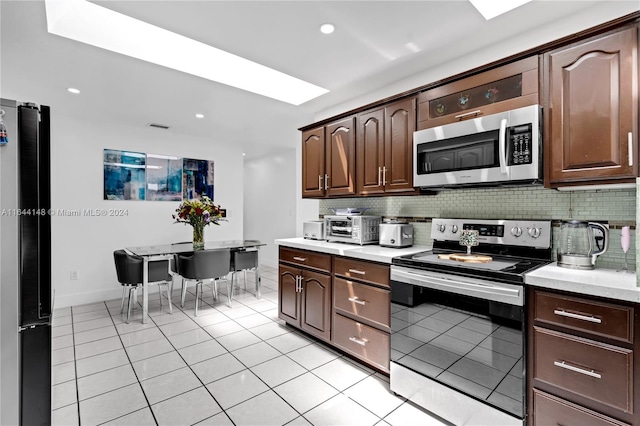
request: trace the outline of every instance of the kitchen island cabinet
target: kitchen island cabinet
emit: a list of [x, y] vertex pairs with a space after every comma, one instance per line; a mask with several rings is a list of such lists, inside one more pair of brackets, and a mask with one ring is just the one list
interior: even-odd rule
[[638, 53], [638, 27], [634, 25], [584, 40], [543, 54], [544, 90], [546, 94], [544, 124], [545, 186], [553, 188], [567, 186], [614, 183], [634, 183], [638, 173]]

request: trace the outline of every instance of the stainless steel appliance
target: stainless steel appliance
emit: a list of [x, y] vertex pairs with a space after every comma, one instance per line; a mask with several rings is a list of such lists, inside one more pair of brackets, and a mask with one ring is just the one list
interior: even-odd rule
[[509, 111], [418, 131], [414, 132], [414, 186], [428, 189], [449, 188], [464, 186], [485, 186], [505, 184], [527, 184], [542, 183], [542, 156], [540, 124], [541, 110], [540, 106], [534, 105]]
[[303, 223], [303, 235], [305, 239], [320, 240], [325, 240], [324, 233], [324, 220], [317, 220], [315, 221], [308, 221]]
[[51, 254], [50, 183], [49, 107], [26, 104], [2, 99], [0, 103], [9, 141], [0, 147], [0, 279], [0, 349], [2, 362], [0, 366], [0, 424], [48, 425], [51, 421], [51, 321], [52, 309], [51, 286]]
[[409, 247], [413, 245], [413, 225], [405, 222], [397, 222], [391, 221], [382, 223], [381, 222], [379, 231], [380, 233], [379, 245], [385, 247], [391, 247], [396, 248]]
[[[524, 273], [551, 262], [551, 221], [507, 220], [432, 219], [433, 250], [394, 258], [391, 267], [391, 348], [390, 381], [391, 390], [456, 425], [523, 425], [526, 411], [525, 385], [526, 345]], [[472, 247], [473, 258], [466, 256], [466, 247], [460, 245], [460, 235], [463, 230], [476, 231], [479, 245]]]
[[379, 226], [382, 220], [381, 216], [372, 216], [358, 215], [354, 216], [332, 215], [324, 216], [325, 239], [330, 242], [341, 242], [364, 245], [367, 244], [377, 244], [379, 240]]
[[[559, 245], [557, 252], [557, 256], [558, 266], [575, 269], [594, 269], [597, 257], [607, 251], [609, 243], [609, 235], [608, 228], [599, 223], [573, 220], [569, 221], [563, 221], [560, 228]], [[602, 244], [598, 247], [594, 230], [598, 230], [602, 235]]]

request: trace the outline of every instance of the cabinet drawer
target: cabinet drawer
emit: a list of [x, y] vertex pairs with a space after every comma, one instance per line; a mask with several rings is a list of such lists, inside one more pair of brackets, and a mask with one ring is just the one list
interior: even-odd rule
[[309, 251], [293, 249], [285, 247], [280, 247], [279, 254], [279, 260], [290, 263], [329, 272], [331, 271], [331, 255]]
[[571, 329], [583, 331], [629, 343], [633, 343], [633, 326], [634, 308], [586, 299], [536, 291], [535, 302], [535, 320], [562, 326]]
[[534, 419], [533, 426], [540, 426], [558, 425], [569, 426], [582, 426], [586, 425], [599, 426], [626, 426], [627, 424], [587, 409], [551, 395], [547, 394], [536, 389], [533, 389]]
[[535, 349], [533, 378], [542, 381], [628, 413], [633, 413], [633, 351], [570, 335], [534, 326], [534, 344]]
[[390, 344], [390, 339], [389, 334], [334, 313], [333, 336], [333, 340], [334, 345], [357, 357], [362, 359], [369, 363], [386, 372], [389, 372]]
[[336, 310], [355, 316], [357, 320], [369, 321], [374, 325], [390, 331], [390, 291], [351, 281], [336, 277], [334, 280], [334, 306]]
[[388, 265], [380, 264], [340, 257], [335, 257], [334, 266], [334, 273], [345, 277], [388, 287], [390, 287], [390, 281], [389, 274], [390, 269]]

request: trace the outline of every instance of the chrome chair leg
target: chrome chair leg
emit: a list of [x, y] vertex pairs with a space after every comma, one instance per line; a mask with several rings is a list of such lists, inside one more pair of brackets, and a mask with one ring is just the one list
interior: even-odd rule
[[225, 279], [227, 282], [227, 287], [228, 301], [228, 305], [231, 309], [232, 305], [233, 293], [234, 285], [233, 287], [233, 282], [227, 279]]
[[126, 295], [129, 289], [128, 286], [123, 286], [123, 290], [121, 302], [121, 314], [123, 313], [124, 309], [125, 293]]
[[256, 296], [259, 300], [261, 297], [261, 280], [259, 266], [258, 266], [254, 269], [255, 277], [256, 292]]
[[187, 280], [183, 279], [182, 281], [181, 300], [181, 307], [184, 308], [184, 304], [186, 295], [187, 285]]
[[137, 303], [137, 286], [131, 286], [130, 289], [129, 293], [128, 308], [127, 315], [127, 319], [126, 323], [129, 324], [130, 320], [131, 311], [132, 305], [132, 303]]
[[194, 316], [197, 316], [198, 312], [198, 307], [199, 301], [201, 297], [202, 293], [202, 281], [198, 281], [196, 284], [196, 288], [195, 307], [195, 311]]
[[173, 313], [172, 308], [172, 304], [171, 297], [173, 290], [173, 281], [171, 281], [166, 283], [167, 290], [167, 296], [169, 308], [170, 315], [171, 314]]

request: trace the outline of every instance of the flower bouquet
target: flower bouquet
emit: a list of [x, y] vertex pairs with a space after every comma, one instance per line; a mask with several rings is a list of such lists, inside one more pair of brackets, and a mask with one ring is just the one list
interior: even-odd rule
[[194, 249], [200, 249], [204, 248], [204, 227], [211, 224], [220, 225], [219, 222], [223, 220], [220, 206], [214, 204], [212, 200], [204, 195], [201, 200], [196, 199], [183, 201], [172, 216], [176, 223], [183, 223], [193, 226], [193, 241]]

